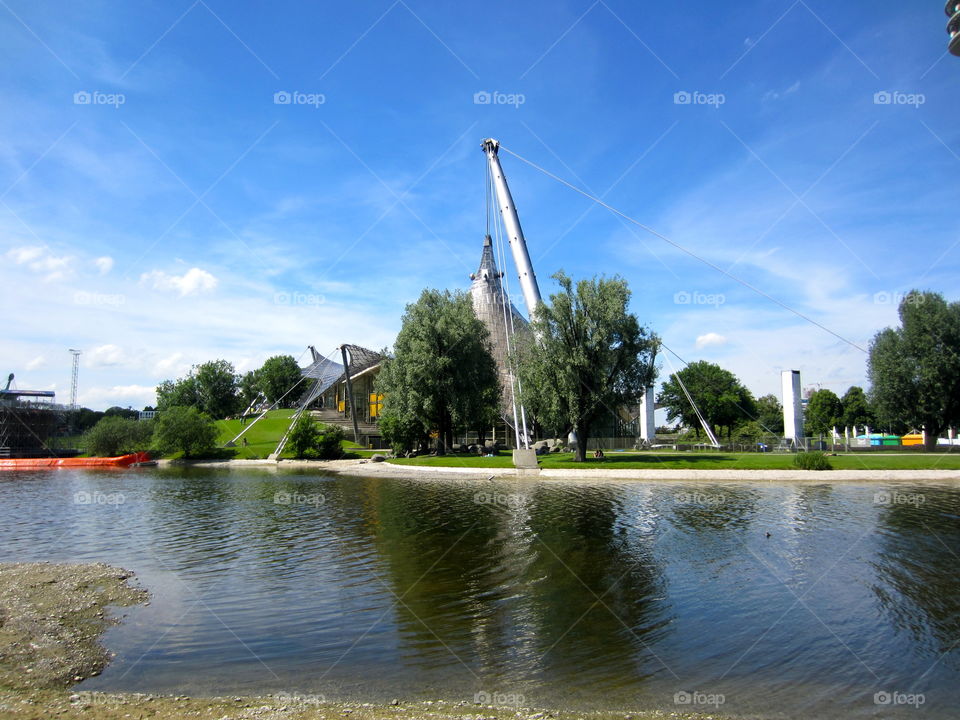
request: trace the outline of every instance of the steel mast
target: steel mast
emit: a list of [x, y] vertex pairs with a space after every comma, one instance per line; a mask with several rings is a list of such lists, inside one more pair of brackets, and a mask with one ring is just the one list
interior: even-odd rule
[[481, 146], [487, 156], [498, 204], [506, 230], [529, 318], [532, 322], [536, 307], [541, 303], [541, 297], [516, 208], [498, 157], [499, 141], [489, 138], [483, 141]]

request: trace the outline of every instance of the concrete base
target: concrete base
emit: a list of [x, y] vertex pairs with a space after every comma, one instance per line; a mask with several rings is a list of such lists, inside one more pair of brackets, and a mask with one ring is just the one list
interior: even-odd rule
[[515, 449], [513, 452], [513, 463], [515, 468], [522, 469], [538, 469], [538, 463], [535, 449]]

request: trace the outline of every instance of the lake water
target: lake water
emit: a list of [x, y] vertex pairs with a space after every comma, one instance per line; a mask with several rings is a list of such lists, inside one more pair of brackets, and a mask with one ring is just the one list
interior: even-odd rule
[[0, 560], [101, 561], [132, 569], [153, 595], [149, 606], [123, 610], [124, 623], [108, 631], [104, 643], [118, 655], [103, 674], [79, 684], [78, 689], [205, 694], [289, 694], [330, 699], [487, 701], [545, 708], [663, 709], [774, 717], [955, 717], [960, 695], [960, 486], [954, 484], [760, 484], [367, 480], [268, 470], [122, 470], [0, 474]]

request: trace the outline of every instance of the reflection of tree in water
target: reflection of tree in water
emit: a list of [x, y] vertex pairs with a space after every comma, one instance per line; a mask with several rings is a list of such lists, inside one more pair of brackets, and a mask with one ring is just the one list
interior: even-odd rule
[[511, 642], [500, 607], [510, 594], [503, 565], [510, 560], [500, 553], [502, 533], [501, 510], [494, 506], [474, 503], [475, 488], [470, 486], [392, 481], [368, 480], [362, 493], [345, 493], [337, 497], [331, 510], [336, 517], [351, 513], [363, 520], [338, 529], [345, 537], [348, 553], [362, 553], [372, 540], [379, 563], [370, 570], [379, 575], [392, 593], [386, 600], [393, 603], [403, 647], [421, 667], [450, 668], [469, 674], [459, 661], [477, 671], [476, 658], [508, 652]]
[[531, 508], [530, 527], [537, 540], [530, 546], [533, 560], [527, 574], [527, 601], [536, 620], [537, 643], [544, 669], [561, 677], [576, 688], [616, 687], [667, 670], [653, 652], [668, 623], [661, 600], [665, 592], [652, 550], [655, 535], [636, 531], [640, 519], [625, 515], [621, 502], [624, 490], [616, 488], [593, 488], [540, 489]]
[[[873, 589], [884, 611], [889, 614], [898, 629], [908, 633], [931, 656], [939, 657], [954, 648], [960, 637], [960, 580], [958, 576], [960, 549], [960, 498], [955, 491], [922, 486], [917, 488], [897, 489], [898, 495], [886, 494], [892, 501], [881, 508], [878, 520], [881, 541], [877, 559], [874, 563], [878, 581]], [[960, 667], [960, 660], [951, 652], [939, 661], [953, 667]], [[923, 504], [911, 504], [909, 498], [924, 497]]]
[[[623, 681], [636, 666], [638, 676], [663, 669], [642, 644], [655, 642], [664, 624], [656, 598], [661, 595], [647, 539], [641, 542], [617, 522], [622, 521], [615, 491], [592, 488], [572, 495], [555, 488], [515, 492], [495, 484], [476, 486], [370, 481], [376, 487], [357, 508], [367, 520], [355, 530], [371, 533], [385, 566], [384, 577], [401, 601], [395, 609], [404, 649], [420, 667], [464, 673], [464, 682], [476, 683], [473, 673], [498, 687], [515, 687], [547, 671], [557, 674], [570, 684]], [[475, 493], [484, 491], [492, 503], [475, 503]]]

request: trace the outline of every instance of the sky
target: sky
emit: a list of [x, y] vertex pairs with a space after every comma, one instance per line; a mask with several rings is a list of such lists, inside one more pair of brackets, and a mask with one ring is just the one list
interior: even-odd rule
[[[325, 355], [344, 342], [377, 349], [391, 346], [406, 307], [427, 287], [467, 290], [479, 260], [486, 223], [483, 137], [496, 137], [544, 297], [558, 289], [550, 275], [561, 269], [576, 279], [620, 274], [632, 288], [632, 310], [680, 359], [713, 361], [734, 372], [755, 394], [778, 393], [781, 370], [799, 369], [804, 385], [842, 392], [866, 381], [866, 349], [875, 332], [897, 323], [897, 299], [914, 287], [959, 299], [960, 245], [956, 197], [960, 172], [959, 59], [948, 55], [942, 0], [778, 0], [641, 4], [624, 0], [252, 2], [218, 0], [84, 3], [0, 0], [0, 285], [3, 373], [15, 372], [17, 388], [54, 389], [60, 402], [69, 402], [71, 349], [81, 349], [78, 402], [93, 408], [152, 405], [158, 381], [183, 376], [193, 364], [224, 357], [243, 373], [275, 354], [290, 354], [305, 364], [308, 344]], [[656, 234], [625, 220], [533, 166], [598, 197]], [[662, 354], [661, 378], [682, 366], [676, 356]]]

